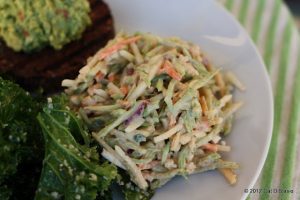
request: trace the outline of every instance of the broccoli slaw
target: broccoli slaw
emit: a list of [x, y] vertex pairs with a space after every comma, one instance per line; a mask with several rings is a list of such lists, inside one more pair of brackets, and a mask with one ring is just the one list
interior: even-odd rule
[[163, 38], [147, 33], [137, 33], [130, 35], [119, 33], [116, 37], [89, 59], [86, 65], [80, 70], [77, 78], [73, 80], [66, 79], [62, 82], [62, 86], [67, 87], [65, 91], [69, 96], [72, 108], [76, 110], [87, 124], [95, 140], [103, 147], [102, 156], [117, 166], [125, 170], [130, 174], [132, 181], [142, 189], [160, 187], [176, 175], [187, 175], [217, 169], [223, 174], [230, 184], [236, 183], [236, 175], [234, 171], [240, 167], [236, 162], [224, 160], [222, 154], [230, 151], [231, 147], [224, 142], [224, 137], [231, 131], [233, 120], [233, 114], [242, 106], [243, 102], [234, 102], [232, 94], [235, 87], [244, 91], [244, 86], [231, 71], [224, 73], [220, 70], [215, 69], [203, 54], [198, 46], [175, 37]]

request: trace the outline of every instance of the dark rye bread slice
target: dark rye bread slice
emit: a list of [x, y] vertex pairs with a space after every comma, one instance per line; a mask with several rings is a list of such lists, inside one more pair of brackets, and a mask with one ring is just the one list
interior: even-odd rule
[[51, 48], [46, 48], [39, 52], [28, 54], [15, 52], [0, 41], [0, 73], [11, 77], [24, 88], [31, 91], [40, 87], [44, 88], [45, 92], [48, 93], [55, 92], [61, 90], [61, 81], [66, 78], [72, 79], [76, 77], [80, 68], [86, 63], [86, 59], [106, 44], [108, 40], [114, 37], [113, 21], [108, 6], [100, 0], [89, 0], [91, 7], [91, 11], [90, 15], [92, 20], [92, 24], [84, 33], [81, 39], [70, 43], [58, 51]]

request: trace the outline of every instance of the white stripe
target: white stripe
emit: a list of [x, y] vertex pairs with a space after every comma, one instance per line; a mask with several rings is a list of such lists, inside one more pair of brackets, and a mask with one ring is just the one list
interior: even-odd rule
[[270, 73], [270, 77], [272, 85], [273, 90], [273, 94], [275, 94], [279, 68], [279, 64], [281, 55], [281, 45], [282, 43], [281, 38], [283, 37], [284, 31], [283, 31], [287, 21], [289, 14], [282, 6], [279, 11], [279, 16], [280, 16], [278, 20], [277, 28], [275, 31], [275, 39], [273, 47], [273, 54], [270, 67], [271, 69]]
[[239, 14], [239, 12], [241, 8], [242, 1], [240, 0], [238, 0], [234, 2], [233, 7], [231, 12], [238, 18]]
[[[290, 189], [293, 189], [295, 194], [292, 197], [293, 200], [295, 200], [300, 199], [300, 161], [299, 163], [300, 157], [300, 142], [297, 142], [296, 160], [295, 173], [293, 177], [293, 187]], [[299, 45], [300, 43], [300, 39], [298, 30], [295, 28], [296, 29], [292, 31], [296, 32], [296, 36], [297, 37], [293, 38], [294, 43]], [[293, 55], [295, 55], [296, 58], [293, 58], [299, 62], [300, 60], [299, 56], [297, 59], [297, 55], [298, 55], [299, 55], [300, 47], [298, 47], [298, 50], [296, 55], [296, 51]], [[292, 99], [292, 93], [294, 89], [294, 85], [291, 85], [289, 89], [291, 93], [290, 95]], [[300, 125], [298, 128], [297, 134], [297, 138], [300, 139]], [[293, 78], [295, 84], [296, 69], [293, 75]], [[295, 66], [298, 67], [298, 66], [299, 65]]]
[[271, 22], [272, 13], [274, 5], [274, 0], [266, 0], [265, 5], [265, 6], [262, 17], [262, 21], [260, 29], [260, 31], [257, 44], [259, 49], [261, 53], [261, 55], [264, 55], [265, 51], [265, 41], [268, 36], [269, 30], [269, 26]]
[[[300, 39], [298, 31], [294, 27], [292, 34], [290, 56], [289, 54], [289, 59], [288, 68], [285, 86], [285, 90], [281, 120], [281, 124], [278, 143], [278, 148], [272, 187], [279, 188], [280, 181], [282, 169], [284, 162], [284, 153], [286, 139], [288, 128], [289, 118], [291, 110], [291, 105], [293, 85], [295, 78], [296, 71], [297, 67], [297, 59], [298, 53], [300, 49], [299, 44]], [[276, 87], [279, 69], [279, 65], [282, 47], [282, 46], [285, 41], [283, 40], [284, 28], [288, 20], [289, 12], [285, 6], [282, 6], [280, 9], [279, 17], [276, 30], [271, 65], [271, 78], [273, 90], [274, 92]], [[275, 5], [273, 0], [266, 0], [266, 2], [259, 35], [258, 40], [258, 47], [262, 54], [265, 50], [265, 40], [268, 36], [271, 19], [273, 10]], [[251, 33], [254, 16], [255, 8], [257, 1], [251, 1], [248, 10], [246, 21], [246, 28], [250, 34]], [[293, 188], [295, 193], [300, 190], [300, 163], [297, 162], [296, 170], [295, 175], [293, 181]], [[237, 0], [234, 4], [233, 13], [238, 16], [242, 1]], [[297, 160], [300, 160], [300, 143], [298, 143], [297, 154]], [[293, 199], [300, 198], [300, 193], [293, 195]], [[274, 195], [275, 194], [271, 195], [271, 199], [278, 199], [278, 194]], [[258, 199], [259, 195], [252, 195], [250, 199]], [[259, 181], [255, 184], [254, 188], [259, 188], [260, 186]], [[300, 138], [300, 126], [298, 132]]]
[[[271, 65], [270, 77], [272, 85], [273, 93], [275, 95], [277, 81], [278, 79], [279, 68], [281, 53], [282, 48], [284, 31], [283, 31], [287, 21], [289, 14], [285, 9], [280, 8], [279, 13], [279, 18], [276, 31], [276, 35], [275, 33], [277, 39], [274, 41], [273, 54], [272, 58]], [[274, 177], [280, 178], [280, 176], [278, 177], [277, 171], [278, 171], [276, 164], [275, 163], [274, 176]], [[260, 188], [261, 175], [260, 177], [256, 184], [255, 183], [255, 188]], [[253, 199], [254, 200], [259, 199], [259, 195], [252, 195], [252, 196], [251, 200]], [[272, 186], [274, 189], [277, 184], [274, 184], [274, 178], [273, 181]], [[270, 194], [271, 198], [272, 200], [273, 198], [274, 194]], [[285, 135], [280, 132], [279, 135]], [[280, 166], [281, 168], [281, 163]]]
[[[273, 10], [274, 5], [274, 0], [265, 0], [265, 7], [263, 12], [261, 25], [259, 34], [257, 42], [257, 47], [261, 53], [262, 57], [264, 55], [265, 51], [265, 42], [267, 37], [269, 33], [269, 25], [271, 21], [271, 18]], [[255, 184], [254, 187], [255, 188], [260, 188], [261, 179], [261, 175]], [[257, 194], [253, 194], [255, 195], [251, 195], [251, 200], [259, 200], [259, 195]], [[278, 70], [278, 66], [277, 65], [277, 69], [273, 69], [272, 71], [274, 72]], [[274, 88], [274, 84], [272, 81], [272, 88]], [[274, 66], [271, 67], [275, 68]]]
[[217, 0], [219, 3], [224, 4], [226, 3], [226, 0]]
[[[299, 163], [300, 157], [300, 142], [298, 142], [297, 145], [297, 155], [296, 160], [297, 158], [296, 167], [295, 173], [294, 177], [296, 177], [296, 179], [294, 183], [295, 183], [293, 188], [295, 193], [297, 194], [295, 194], [293, 199], [295, 200], [300, 199], [300, 161]], [[298, 128], [298, 135], [297, 137], [299, 141], [300, 138], [300, 125]]]
[[255, 16], [256, 11], [257, 9], [258, 1], [256, 1], [250, 0], [249, 3], [248, 7], [246, 20], [245, 23], [245, 27], [247, 30], [249, 34], [251, 34], [253, 27]]
[[275, 170], [274, 174], [275, 174], [273, 181], [274, 184], [279, 188], [281, 178], [281, 174], [284, 163], [284, 157], [286, 145], [288, 131], [289, 119], [291, 111], [292, 90], [294, 81], [294, 77], [296, 72], [297, 66], [297, 58], [299, 47], [298, 43], [293, 41], [297, 41], [298, 32], [294, 28], [293, 32], [292, 41], [291, 39], [292, 45], [290, 51], [289, 63], [288, 68], [286, 80], [284, 98], [282, 114], [281, 121], [281, 125], [278, 144], [278, 150]]
[[[292, 71], [290, 76], [288, 76], [288, 79], [291, 79], [290, 84], [288, 81], [287, 90], [288, 91], [286, 94], [290, 99], [290, 105], [292, 105], [292, 101], [294, 85], [296, 79], [295, 78], [298, 65], [298, 57], [300, 49], [299, 44], [300, 39], [299, 34], [299, 33], [296, 27], [293, 27], [293, 34], [295, 35], [292, 40], [294, 44], [295, 47], [295, 45], [298, 47], [297, 50], [293, 50], [293, 48], [291, 51], [293, 55], [293, 56], [291, 59], [292, 62], [295, 62], [293, 71]], [[299, 161], [300, 159], [298, 158], [297, 157], [298, 154], [296, 154], [296, 160], [295, 173], [293, 177], [293, 184], [292, 184], [294, 191], [295, 191], [299, 192], [300, 190], [296, 190], [297, 186], [297, 178], [300, 177], [300, 174], [297, 174], [297, 167], [300, 169], [299, 163], [296, 161]], [[297, 195], [293, 195], [293, 199], [296, 199]], [[298, 137], [296, 138], [299, 138], [299, 134], [300, 132], [296, 132], [298, 133]], [[289, 112], [289, 116], [290, 117], [290, 114]], [[292, 111], [291, 109], [290, 112]], [[289, 120], [291, 119], [289, 118]]]

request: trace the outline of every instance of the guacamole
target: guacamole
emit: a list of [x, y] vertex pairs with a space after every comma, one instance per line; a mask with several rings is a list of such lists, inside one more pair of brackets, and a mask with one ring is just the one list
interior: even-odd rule
[[90, 8], [89, 4], [87, 0], [9, 0], [0, 0], [0, 36], [8, 46], [16, 51], [30, 52], [39, 50], [46, 46], [51, 46], [55, 49], [60, 49], [69, 42], [80, 38], [87, 26], [91, 24], [91, 20], [89, 16]]

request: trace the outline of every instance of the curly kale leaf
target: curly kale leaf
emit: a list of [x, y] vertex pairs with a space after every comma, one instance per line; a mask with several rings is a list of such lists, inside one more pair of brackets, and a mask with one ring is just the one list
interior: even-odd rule
[[11, 189], [6, 186], [8, 185], [2, 185], [0, 188], [0, 199], [3, 200], [9, 200], [10, 196], [12, 195], [12, 193]]
[[49, 103], [38, 116], [38, 120], [42, 128], [45, 142], [45, 155], [43, 169], [35, 199], [38, 200], [63, 199], [67, 200], [71, 199], [92, 200], [96, 199], [98, 193], [105, 193], [109, 188], [112, 182], [117, 176], [117, 171], [116, 167], [107, 163], [100, 164], [99, 155], [95, 147], [90, 147], [90, 142], [86, 132], [84, 130], [79, 119], [70, 111], [55, 99]]
[[17, 85], [9, 81], [4, 80], [0, 77], [0, 145], [0, 156], [1, 160], [0, 167], [0, 182], [2, 182], [9, 176], [16, 173], [18, 165], [22, 160], [25, 155], [31, 153], [23, 146], [29, 143], [29, 137], [39, 131], [38, 124], [35, 123], [37, 114], [39, 108], [38, 107], [29, 94], [22, 89]]
[[122, 192], [124, 194], [125, 200], [150, 200], [154, 194], [155, 191], [150, 188], [146, 190], [143, 190], [141, 189], [130, 180], [130, 178], [129, 174], [125, 171], [119, 168], [119, 173], [121, 177], [121, 181], [119, 181], [119, 185], [121, 186]]
[[143, 191], [145, 190], [140, 190], [134, 183], [130, 182], [129, 182], [124, 186], [123, 190], [122, 190], [125, 196], [125, 200], [150, 200], [154, 193], [155, 192], [151, 190]]
[[[18, 199], [18, 197], [27, 198], [32, 198], [38, 181], [43, 155], [43, 147], [41, 131], [36, 119], [37, 114], [41, 108], [41, 104], [31, 97], [30, 94], [25, 91], [16, 84], [10, 81], [5, 80], [0, 77], [0, 195], [1, 199]], [[30, 181], [22, 182], [22, 180], [27, 180], [30, 179]]]

